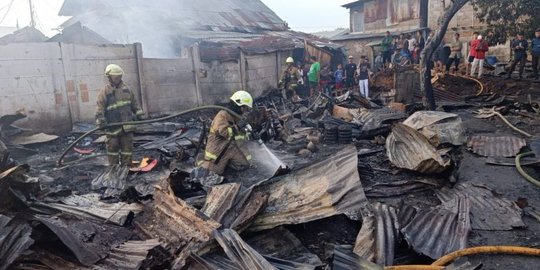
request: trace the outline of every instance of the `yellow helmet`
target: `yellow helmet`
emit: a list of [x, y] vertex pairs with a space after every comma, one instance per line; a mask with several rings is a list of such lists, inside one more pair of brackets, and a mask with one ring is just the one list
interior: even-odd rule
[[124, 75], [124, 73], [123, 69], [119, 66], [115, 64], [111, 64], [107, 66], [105, 70], [105, 75], [108, 76], [112, 75], [113, 76], [119, 76]]
[[230, 100], [231, 100], [236, 104], [239, 106], [247, 106], [250, 108], [252, 108], [253, 104], [253, 100], [252, 96], [248, 92], [243, 90], [238, 90], [240, 91], [236, 91], [231, 97]]
[[286, 63], [294, 63], [294, 59], [291, 57], [289, 57], [286, 59]]

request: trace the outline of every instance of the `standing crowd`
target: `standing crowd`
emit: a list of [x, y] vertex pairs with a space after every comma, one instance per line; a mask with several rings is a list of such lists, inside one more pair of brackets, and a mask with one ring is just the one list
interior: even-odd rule
[[[432, 31], [425, 40], [423, 31], [417, 31], [415, 35], [402, 33], [398, 36], [394, 36], [387, 30], [385, 35], [380, 44], [380, 52], [376, 55], [372, 66], [367, 56], [361, 56], [359, 62], [355, 62], [354, 56], [349, 56], [346, 65], [338, 64], [334, 69], [328, 64], [322, 66], [315, 56], [310, 56], [310, 65], [296, 64], [291, 56], [286, 61], [287, 66], [281, 77], [280, 88], [285, 90], [284, 94], [289, 98], [301, 96], [306, 97], [311, 96], [317, 92], [322, 92], [331, 96], [335, 90], [339, 92], [344, 89], [351, 90], [357, 89], [358, 93], [364, 97], [369, 98], [369, 82], [373, 73], [390, 68], [401, 67], [413, 64], [419, 64], [421, 54], [427, 44], [433, 37]], [[463, 57], [463, 53], [465, 44], [468, 52], [466, 59], [466, 74], [482, 78], [484, 71], [484, 64], [490, 45], [480, 33], [475, 32], [468, 43], [461, 42], [459, 33], [454, 33], [452, 42], [446, 43], [443, 37], [440, 45], [435, 50], [432, 57], [428, 63], [437, 72], [451, 73], [458, 74]], [[512, 72], [518, 67], [519, 79], [523, 78], [524, 69], [527, 59], [529, 48], [532, 59], [533, 76], [537, 80], [539, 76], [540, 54], [540, 29], [537, 29], [530, 43], [525, 38], [524, 33], [519, 33], [511, 43], [513, 58], [507, 71], [507, 78], [511, 78]]]

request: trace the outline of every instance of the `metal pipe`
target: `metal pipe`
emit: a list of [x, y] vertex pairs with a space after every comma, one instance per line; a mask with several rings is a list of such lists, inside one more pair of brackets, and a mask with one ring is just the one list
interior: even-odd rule
[[81, 136], [77, 139], [71, 144], [64, 151], [59, 158], [57, 162], [58, 167], [63, 165], [63, 159], [68, 152], [78, 143], [83, 139], [88, 136], [100, 130], [112, 127], [116, 127], [126, 125], [138, 125], [147, 124], [164, 121], [171, 119], [190, 113], [202, 110], [214, 109], [215, 110], [224, 110], [228, 112], [232, 115], [237, 118], [241, 118], [243, 117], [230, 109], [225, 107], [213, 105], [203, 106], [194, 108], [184, 111], [168, 116], [160, 118], [141, 121], [125, 122], [113, 123], [106, 126], [101, 127], [97, 127], [87, 132]]

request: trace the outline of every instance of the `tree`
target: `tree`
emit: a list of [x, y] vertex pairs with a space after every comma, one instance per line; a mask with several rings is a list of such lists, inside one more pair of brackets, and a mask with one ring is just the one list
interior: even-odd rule
[[469, 2], [469, 0], [453, 0], [451, 5], [447, 8], [441, 18], [439, 18], [440, 26], [433, 38], [429, 39], [421, 53], [420, 66], [421, 89], [424, 94], [423, 100], [424, 106], [431, 110], [435, 110], [436, 106], [431, 78], [431, 60], [436, 48], [439, 46], [446, 33], [449, 24], [454, 16], [463, 6]]
[[496, 43], [505, 43], [508, 37], [512, 37], [520, 32], [524, 32], [528, 37], [532, 37], [536, 28], [540, 27], [540, 0], [473, 0], [472, 3], [476, 11], [476, 16], [483, 22], [487, 23], [489, 30], [492, 34], [490, 42], [492, 46]]

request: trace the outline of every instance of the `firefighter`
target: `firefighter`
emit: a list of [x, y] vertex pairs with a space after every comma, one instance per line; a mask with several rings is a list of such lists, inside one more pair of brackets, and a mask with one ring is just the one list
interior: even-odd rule
[[298, 68], [294, 66], [294, 60], [291, 56], [286, 59], [286, 67], [283, 72], [281, 78], [279, 82], [279, 86], [283, 88], [286, 92], [287, 99], [297, 95], [297, 91], [299, 80], [301, 79], [300, 74]]
[[[248, 169], [250, 165], [251, 157], [244, 144], [248, 137], [246, 130], [248, 123], [243, 119], [237, 119], [231, 114], [225, 110], [221, 110], [212, 121], [208, 136], [206, 148], [202, 160], [198, 162], [198, 167], [191, 174], [192, 180], [199, 182], [204, 186], [210, 186], [220, 184], [223, 180], [222, 176], [226, 168], [230, 168], [234, 170], [240, 171]], [[245, 115], [250, 111], [253, 105], [253, 100], [251, 95], [245, 91], [241, 90], [236, 92], [230, 97], [229, 108], [233, 111], [240, 115]]]
[[[122, 80], [124, 73], [121, 67], [115, 64], [111, 64], [106, 67], [105, 72], [109, 82], [99, 94], [97, 102], [96, 123], [100, 128], [109, 124], [121, 122], [128, 122], [142, 119], [144, 114], [135, 98], [134, 94]], [[107, 136], [106, 147], [108, 157], [109, 165], [121, 164], [125, 166], [131, 166], [133, 146], [133, 126], [124, 126], [108, 128], [105, 131]]]

